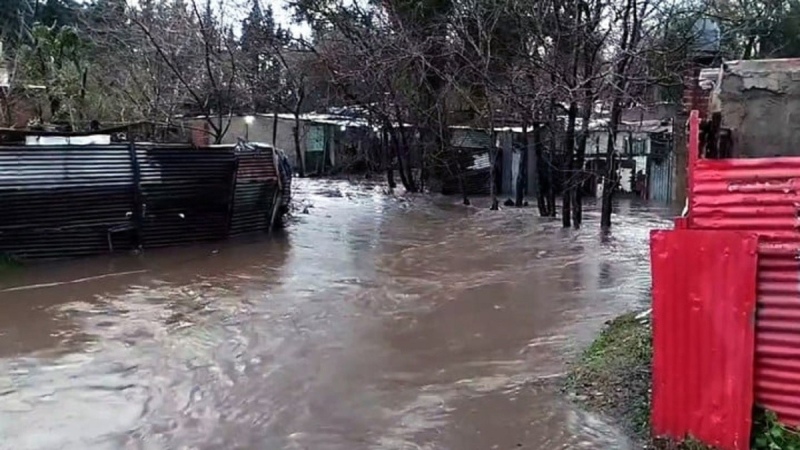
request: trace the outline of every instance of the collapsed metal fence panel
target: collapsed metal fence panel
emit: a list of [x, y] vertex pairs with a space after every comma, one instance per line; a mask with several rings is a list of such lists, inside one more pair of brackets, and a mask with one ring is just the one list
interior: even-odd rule
[[[64, 258], [131, 249], [136, 247], [149, 248], [226, 238], [230, 234], [268, 230], [272, 224], [275, 208], [274, 193], [279, 188], [277, 163], [272, 148], [263, 149], [257, 159], [261, 173], [254, 177], [244, 172], [239, 196], [234, 194], [239, 156], [232, 146], [199, 148], [183, 145], [159, 145], [126, 144], [105, 146], [0, 147], [0, 253], [21, 259]], [[258, 223], [241, 223], [235, 211], [266, 218]], [[272, 201], [251, 201], [252, 192], [262, 193]], [[252, 164], [248, 159], [243, 165], [245, 169]]]

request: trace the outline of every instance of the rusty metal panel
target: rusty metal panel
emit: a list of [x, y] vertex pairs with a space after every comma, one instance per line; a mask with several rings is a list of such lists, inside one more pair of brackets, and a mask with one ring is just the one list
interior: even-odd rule
[[758, 294], [755, 392], [757, 404], [777, 413], [783, 422], [796, 426], [800, 424], [800, 260], [800, 234], [798, 230], [798, 206], [800, 202], [800, 158], [792, 157], [752, 159], [697, 160], [694, 164], [689, 227], [695, 229], [720, 230], [745, 230], [757, 233], [761, 238], [759, 249]]
[[273, 212], [281, 194], [277, 159], [272, 148], [263, 146], [249, 146], [236, 149], [236, 156], [238, 161], [236, 175], [234, 196], [231, 214], [231, 220], [229, 234], [234, 235], [263, 231], [268, 231], [272, 228]]
[[753, 359], [754, 337], [753, 315], [755, 309], [758, 238], [755, 234], [733, 231], [684, 230], [652, 231], [651, 236], [651, 259], [653, 278], [653, 428], [656, 435], [680, 439], [691, 436], [723, 450], [743, 450], [749, 447], [753, 398]]

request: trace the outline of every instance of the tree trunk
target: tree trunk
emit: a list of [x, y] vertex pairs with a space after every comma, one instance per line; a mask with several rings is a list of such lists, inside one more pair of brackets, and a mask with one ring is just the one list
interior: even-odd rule
[[[575, 166], [577, 175], [576, 180], [576, 186], [574, 190], [573, 206], [573, 227], [577, 229], [582, 223], [582, 190], [585, 179], [584, 173], [585, 155], [587, 143], [589, 127], [594, 97], [590, 92], [587, 92], [583, 103], [581, 130], [579, 135], [575, 162]], [[591, 83], [586, 90], [591, 92]]]
[[610, 229], [611, 223], [613, 192], [616, 187], [615, 160], [613, 152], [609, 150], [606, 157], [607, 171], [603, 183], [603, 192], [601, 212], [601, 229]]
[[401, 178], [407, 191], [412, 192], [417, 192], [417, 188], [413, 174], [413, 169], [407, 158], [410, 148], [404, 129], [401, 124], [399, 131], [400, 135], [400, 140], [396, 149], [396, 154], [398, 161], [398, 170], [401, 174]]
[[687, 183], [688, 149], [687, 144], [686, 125], [688, 118], [687, 114], [679, 107], [673, 118], [673, 150], [675, 157], [673, 169], [673, 175], [674, 181], [672, 198], [677, 204], [684, 205], [686, 201], [688, 184]]
[[[547, 177], [543, 155], [541, 133], [541, 125], [536, 119], [533, 125], [533, 143], [537, 175], [537, 205], [540, 216], [547, 217], [550, 215], [547, 203]], [[525, 132], [524, 137], [526, 147], [528, 138]]]
[[[389, 131], [394, 157], [397, 159], [398, 171], [403, 186], [408, 192], [413, 192], [411, 182], [414, 180], [409, 180], [406, 173], [400, 151], [400, 142], [397, 136], [398, 131], [391, 127]], [[399, 131], [402, 137], [403, 132], [402, 128]]]
[[546, 160], [547, 169], [548, 187], [547, 199], [548, 201], [548, 212], [550, 217], [557, 217], [556, 198], [556, 193], [559, 181], [557, 177], [555, 157], [558, 153], [556, 148], [558, 147], [556, 130], [560, 128], [556, 114], [556, 104], [555, 100], [551, 98], [550, 111], [550, 125], [549, 148], [549, 154]]
[[562, 226], [566, 228], [571, 226], [571, 220], [572, 216], [571, 207], [571, 201], [574, 196], [573, 192], [575, 181], [573, 167], [574, 162], [573, 160], [575, 144], [575, 131], [577, 111], [577, 105], [575, 101], [571, 101], [569, 106], [568, 117], [568, 121], [564, 144], [565, 146], [564, 152], [565, 156], [564, 167], [564, 176], [565, 182], [562, 187]]
[[[278, 114], [277, 110], [273, 113], [272, 134], [272, 144], [273, 148], [277, 148], [277, 142], [278, 120]], [[297, 148], [296, 146], [296, 150], [297, 152]]]
[[516, 190], [515, 207], [522, 207], [524, 203], [524, 199], [527, 189], [527, 181], [528, 151], [529, 153], [528, 145], [527, 120], [523, 120], [522, 130], [523, 136], [523, 144], [520, 156], [516, 184]]
[[[304, 157], [301, 146], [300, 135], [299, 130], [301, 122], [300, 123], [299, 114], [295, 114], [294, 119], [293, 135], [295, 151], [296, 155], [297, 163], [297, 170], [299, 177], [304, 177], [306, 172], [305, 167]], [[276, 140], [275, 135], [277, 128], [276, 124], [274, 124], [273, 129], [273, 143]]]
[[388, 131], [385, 125], [382, 130], [381, 141], [381, 151], [384, 169], [386, 170], [387, 178], [387, 183], [390, 189], [396, 189], [396, 182], [394, 178], [394, 172], [392, 162], [392, 158], [389, 149], [390, 148], [389, 143]]
[[490, 180], [491, 210], [499, 210], [499, 202], [497, 196], [497, 174], [496, 174], [498, 154], [498, 150], [495, 144], [496, 140], [494, 130], [494, 124], [493, 121], [490, 125], [490, 140], [491, 140], [489, 149], [490, 169]]
[[627, 0], [622, 21], [622, 32], [620, 42], [620, 49], [621, 57], [614, 67], [614, 71], [612, 80], [616, 82], [616, 88], [613, 101], [609, 126], [609, 143], [606, 157], [607, 175], [604, 186], [601, 213], [601, 227], [608, 230], [611, 226], [612, 202], [617, 183], [615, 156], [616, 137], [622, 113], [622, 93], [626, 92], [629, 80], [627, 69], [632, 59], [632, 53], [629, 49], [636, 49], [640, 38], [639, 32], [642, 22], [639, 16], [635, 0]]
[[606, 175], [604, 181], [603, 194], [601, 212], [601, 228], [608, 229], [611, 227], [611, 220], [613, 196], [617, 185], [617, 176], [615, 154], [615, 149], [619, 120], [621, 116], [622, 109], [620, 99], [616, 98], [613, 103], [609, 125], [609, 132], [606, 159]]

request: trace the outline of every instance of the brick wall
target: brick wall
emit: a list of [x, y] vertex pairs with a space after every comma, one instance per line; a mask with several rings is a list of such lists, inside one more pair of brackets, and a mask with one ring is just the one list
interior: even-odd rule
[[687, 114], [694, 109], [700, 111], [700, 118], [703, 119], [707, 117], [710, 105], [709, 104], [711, 94], [711, 90], [701, 88], [699, 84], [699, 79], [701, 66], [695, 66], [686, 70], [683, 77], [684, 86], [683, 101], [683, 105], [684, 109]]

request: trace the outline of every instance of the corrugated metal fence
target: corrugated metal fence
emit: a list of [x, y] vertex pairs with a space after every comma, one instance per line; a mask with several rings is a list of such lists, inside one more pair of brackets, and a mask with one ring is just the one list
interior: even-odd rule
[[[0, 147], [0, 253], [24, 259], [73, 257], [141, 247], [148, 248], [225, 238], [229, 235], [269, 229], [274, 220], [277, 200], [281, 196], [276, 157], [272, 149], [235, 148], [231, 146], [206, 148], [169, 145], [131, 145], [102, 146]], [[236, 195], [237, 175], [242, 175], [241, 190], [255, 190], [272, 201], [250, 204], [244, 195]], [[245, 209], [253, 213], [259, 209], [266, 219], [258, 222], [241, 221], [237, 213]], [[263, 173], [254, 178], [236, 169], [259, 165]]]
[[239, 156], [233, 206], [230, 228], [231, 234], [240, 234], [257, 230], [268, 230], [274, 221], [273, 212], [277, 210], [275, 203], [281, 194], [278, 188], [279, 178], [274, 154], [256, 150]]
[[142, 220], [142, 244], [145, 249], [194, 242], [222, 239], [227, 236], [228, 210], [232, 195], [236, 161], [233, 152], [209, 148], [188, 150], [184, 148], [164, 147], [137, 147], [136, 151], [141, 169]]
[[[789, 425], [800, 426], [800, 309], [800, 196], [800, 157], [717, 159], [699, 159], [699, 118], [695, 111], [690, 121], [688, 178], [689, 190], [688, 215], [676, 221], [676, 227], [696, 230], [745, 231], [758, 237], [756, 284], [755, 339], [753, 377], [754, 386], [751, 396], [759, 406], [776, 413], [781, 420]], [[746, 273], [709, 279], [708, 283], [731, 283], [734, 278], [748, 277]], [[681, 338], [656, 343], [656, 350], [677, 344]], [[724, 295], [716, 296], [718, 302], [730, 302], [736, 299]], [[708, 361], [689, 359], [689, 364], [704, 364]], [[717, 327], [710, 316], [707, 327]], [[698, 246], [698, 242], [686, 242], [686, 246]], [[683, 334], [685, 330], [675, 329], [675, 333]], [[675, 263], [688, 264], [685, 259]], [[654, 322], [659, 320], [654, 310]], [[713, 345], [699, 340], [701, 345]], [[654, 286], [661, 281], [654, 279]], [[728, 360], [717, 364], [729, 364]]]
[[673, 166], [675, 158], [674, 153], [670, 152], [663, 155], [648, 158], [648, 199], [663, 202], [670, 202], [672, 195], [672, 188]]
[[[87, 149], [79, 147], [28, 147], [0, 148], [0, 204], [2, 208], [0, 215], [0, 252], [25, 258], [78, 256], [106, 251], [112, 241], [108, 230], [123, 229], [131, 221], [134, 208], [134, 176], [128, 147], [106, 146]], [[115, 243], [118, 248], [131, 248], [131, 240], [128, 232], [124, 238]]]
[[757, 236], [747, 232], [677, 229], [652, 231], [651, 236], [651, 260], [653, 276], [653, 344], [652, 424], [655, 435], [682, 439], [689, 435], [722, 450], [744, 450], [749, 448], [753, 397], [753, 362], [754, 330], [752, 318], [756, 302]]
[[688, 224], [690, 228], [720, 230], [743, 230], [755, 232], [759, 237], [755, 366], [755, 397], [758, 404], [776, 412], [785, 421], [793, 425], [800, 425], [800, 325], [800, 260], [800, 234], [798, 230], [798, 206], [800, 202], [800, 157], [749, 159], [699, 160], [694, 164]]

